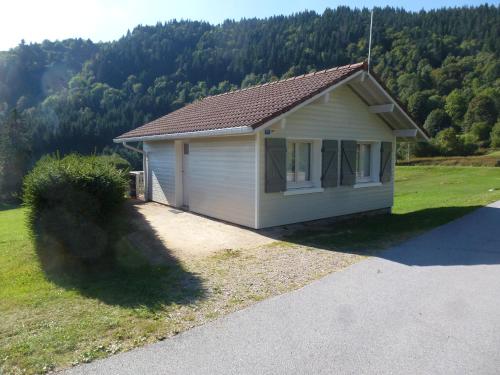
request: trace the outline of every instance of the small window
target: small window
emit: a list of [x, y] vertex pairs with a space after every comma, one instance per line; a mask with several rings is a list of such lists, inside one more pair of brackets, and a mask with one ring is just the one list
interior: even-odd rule
[[289, 141], [287, 144], [287, 186], [294, 188], [311, 186], [311, 157], [312, 143], [303, 141]]
[[369, 143], [357, 143], [356, 162], [357, 167], [356, 172], [356, 182], [368, 182], [372, 181], [371, 159], [372, 149], [371, 151], [372, 145]]
[[184, 143], [183, 146], [183, 151], [184, 155], [188, 155], [189, 153], [189, 145], [188, 143]]

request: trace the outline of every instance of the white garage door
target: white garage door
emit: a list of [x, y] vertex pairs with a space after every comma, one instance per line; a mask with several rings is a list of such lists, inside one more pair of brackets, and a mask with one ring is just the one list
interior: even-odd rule
[[255, 225], [255, 218], [254, 214], [255, 202], [255, 144], [252, 137], [233, 137], [192, 140], [189, 147], [188, 189], [189, 199], [189, 210], [195, 212], [216, 218], [251, 227]]
[[175, 201], [175, 152], [173, 142], [159, 142], [157, 143], [149, 143], [146, 149], [148, 150], [149, 170], [149, 195], [152, 201], [173, 205]]

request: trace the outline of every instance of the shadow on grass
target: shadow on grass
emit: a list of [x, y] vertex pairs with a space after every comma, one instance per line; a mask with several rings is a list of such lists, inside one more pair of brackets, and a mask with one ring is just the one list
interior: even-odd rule
[[389, 244], [396, 243], [413, 235], [446, 223], [464, 215], [478, 208], [480, 206], [469, 206], [465, 207], [448, 207], [432, 208], [401, 214], [384, 214], [356, 217], [342, 221], [330, 222], [326, 219], [324, 223], [319, 219], [315, 226], [314, 222], [306, 224], [304, 229], [299, 229], [283, 238], [288, 242], [317, 247], [323, 249], [340, 251], [364, 255], [369, 255], [378, 250], [384, 248]]
[[21, 203], [4, 202], [0, 201], [0, 211], [5, 211], [14, 209], [19, 208], [20, 204]]
[[332, 223], [312, 222], [282, 238], [287, 242], [340, 252], [364, 255], [372, 255], [404, 264], [421, 266], [444, 265], [500, 264], [500, 237], [498, 233], [500, 218], [500, 208], [482, 207], [481, 214], [470, 216], [465, 220], [455, 225], [440, 228], [439, 233], [429, 233], [387, 251], [380, 251], [390, 246], [397, 245], [410, 238], [470, 213], [481, 206], [467, 206], [463, 207], [447, 207], [431, 208], [403, 214], [387, 214], [361, 217]]
[[86, 297], [97, 299], [107, 304], [135, 308], [139, 307], [154, 311], [171, 304], [189, 304], [204, 297], [205, 293], [201, 280], [195, 275], [187, 270], [183, 266], [169, 251], [164, 245], [157, 234], [144, 217], [137, 212], [131, 204], [127, 204], [119, 224], [121, 233], [120, 238], [115, 244], [115, 260], [102, 262], [97, 265], [84, 265], [63, 255], [56, 240], [52, 238], [48, 238], [42, 233], [36, 233], [35, 238], [36, 249], [44, 272], [49, 280], [66, 289], [76, 291]]

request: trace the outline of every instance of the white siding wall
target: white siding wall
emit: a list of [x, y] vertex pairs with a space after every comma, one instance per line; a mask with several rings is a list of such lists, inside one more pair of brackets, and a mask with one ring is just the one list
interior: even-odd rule
[[[297, 195], [285, 195], [281, 193], [264, 193], [265, 169], [264, 163], [265, 155], [264, 136], [260, 145], [261, 154], [260, 161], [260, 204], [259, 227], [266, 227], [329, 217], [389, 207], [393, 206], [393, 182], [379, 186], [357, 188], [342, 186], [331, 188], [326, 188], [323, 192]], [[331, 92], [329, 103], [325, 103], [320, 100], [304, 107], [287, 117], [285, 129], [277, 127], [270, 136], [280, 138], [329, 139], [367, 141], [394, 141], [394, 137], [390, 128], [375, 115], [368, 112], [368, 107], [347, 87], [341, 87]]]
[[205, 139], [194, 139], [189, 141], [189, 163], [188, 167], [189, 173], [188, 185], [189, 201], [189, 210], [195, 212], [241, 225], [253, 227], [255, 220], [255, 136], [246, 137], [232, 137]]
[[175, 149], [173, 141], [160, 141], [156, 142], [144, 142], [144, 149], [148, 154], [148, 164], [149, 178], [148, 182], [149, 198], [153, 201], [165, 204], [175, 205]]

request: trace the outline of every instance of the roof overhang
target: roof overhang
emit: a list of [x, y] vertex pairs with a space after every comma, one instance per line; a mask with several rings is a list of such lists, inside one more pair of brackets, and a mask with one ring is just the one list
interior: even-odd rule
[[118, 143], [132, 142], [147, 141], [155, 141], [170, 140], [191, 138], [208, 137], [222, 136], [235, 135], [245, 135], [252, 134], [255, 130], [250, 126], [242, 126], [240, 127], [235, 127], [201, 131], [195, 132], [191, 132], [177, 133], [156, 135], [136, 137], [121, 138], [117, 138], [113, 139], [113, 142]]
[[373, 75], [365, 70], [360, 70], [342, 80], [330, 86], [324, 90], [302, 102], [290, 109], [256, 127], [248, 126], [233, 127], [210, 130], [166, 134], [145, 136], [121, 138], [116, 138], [112, 141], [119, 143], [145, 141], [156, 141], [219, 136], [242, 135], [249, 135], [267, 128], [284, 119], [292, 113], [324, 96], [327, 97], [332, 91], [341, 86], [347, 85], [369, 108], [370, 112], [378, 116], [393, 130], [393, 134], [400, 139], [408, 141], [429, 141], [428, 135], [418, 126], [397, 101], [388, 92]]
[[430, 139], [423, 129], [412, 119], [398, 101], [394, 99], [380, 83], [376, 77], [372, 74], [365, 71], [362, 76], [358, 79], [350, 81], [348, 85], [357, 96], [369, 106], [369, 111], [377, 115], [392, 129], [395, 136], [403, 140], [410, 141], [429, 141]]

